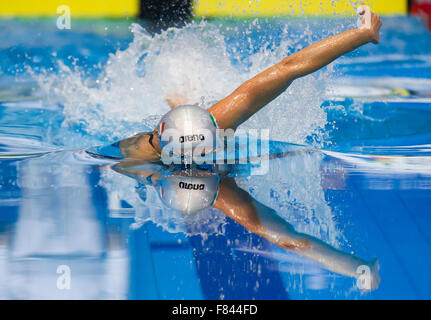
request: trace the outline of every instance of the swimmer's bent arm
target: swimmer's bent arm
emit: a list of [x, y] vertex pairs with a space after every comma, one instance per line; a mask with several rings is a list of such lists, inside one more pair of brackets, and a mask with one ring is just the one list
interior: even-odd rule
[[264, 71], [253, 78], [244, 83], [231, 94], [208, 109], [209, 112], [215, 117], [220, 128], [225, 129], [230, 128], [235, 129], [242, 123], [283, 92], [290, 85], [293, 80], [311, 73], [327, 65], [342, 55], [351, 51], [369, 42], [378, 43], [380, 39], [379, 36], [379, 30], [382, 23], [378, 15], [374, 14], [367, 6], [362, 6], [361, 9], [362, 24], [360, 28], [349, 30], [311, 45], [285, 58], [280, 62]]

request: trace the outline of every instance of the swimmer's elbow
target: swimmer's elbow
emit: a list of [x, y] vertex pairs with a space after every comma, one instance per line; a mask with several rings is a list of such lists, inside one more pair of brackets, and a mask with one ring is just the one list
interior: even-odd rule
[[244, 105], [252, 103], [254, 101], [258, 91], [254, 82], [250, 80], [248, 80], [239, 87], [235, 92], [234, 98], [235, 102]]
[[311, 62], [306, 59], [295, 54], [293, 54], [283, 59], [280, 64], [283, 70], [283, 74], [285, 75], [286, 81], [290, 81], [290, 82], [307, 74], [308, 74], [307, 70], [309, 69], [309, 66]]

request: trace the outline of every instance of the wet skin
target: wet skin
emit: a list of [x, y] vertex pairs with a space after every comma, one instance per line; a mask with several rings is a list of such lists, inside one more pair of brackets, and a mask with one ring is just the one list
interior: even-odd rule
[[[262, 72], [244, 83], [228, 96], [216, 103], [208, 109], [215, 119], [220, 129], [231, 129], [236, 130], [237, 127], [286, 90], [289, 85], [296, 79], [307, 75], [322, 68], [341, 56], [367, 43], [373, 43], [377, 44], [380, 40], [380, 28], [382, 24], [380, 17], [371, 11], [367, 6], [363, 5], [359, 8], [362, 24], [360, 28], [351, 29], [313, 44], [285, 58], [278, 63]], [[158, 140], [158, 133], [156, 128], [153, 132], [157, 139], [153, 139], [153, 145], [148, 137], [139, 138], [137, 142], [134, 137], [126, 139], [120, 142], [120, 146], [123, 156], [131, 158], [150, 160], [160, 158], [161, 150]], [[169, 105], [173, 108], [188, 101], [186, 96], [178, 93], [166, 98]]]

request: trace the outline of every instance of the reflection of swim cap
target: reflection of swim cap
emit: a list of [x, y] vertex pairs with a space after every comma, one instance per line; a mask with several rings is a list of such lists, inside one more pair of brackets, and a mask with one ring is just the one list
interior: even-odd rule
[[204, 155], [212, 152], [216, 144], [216, 133], [217, 125], [215, 120], [209, 112], [200, 107], [192, 105], [183, 105], [175, 108], [163, 116], [158, 126], [160, 143], [162, 150], [162, 158], [171, 155], [179, 156], [184, 155]]
[[170, 175], [160, 181], [160, 196], [163, 202], [168, 206], [174, 209], [176, 209], [185, 213], [193, 213], [209, 207], [215, 202], [218, 192], [219, 178], [217, 175], [213, 175], [204, 177], [174, 175]]

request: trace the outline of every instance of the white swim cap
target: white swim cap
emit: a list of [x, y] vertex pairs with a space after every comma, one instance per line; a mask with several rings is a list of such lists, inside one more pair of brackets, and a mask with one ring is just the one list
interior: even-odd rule
[[173, 109], [163, 116], [158, 126], [160, 143], [162, 150], [162, 161], [167, 162], [164, 160], [174, 157], [173, 159], [180, 157], [189, 158], [208, 154], [214, 151], [217, 141], [217, 124], [214, 118], [209, 112], [202, 108], [194, 105], [182, 105]]
[[219, 177], [218, 175], [205, 176], [206, 177], [197, 176], [169, 175], [160, 182], [160, 186], [159, 193], [162, 200], [168, 207], [190, 214], [202, 210], [211, 206], [215, 201], [218, 195]]

